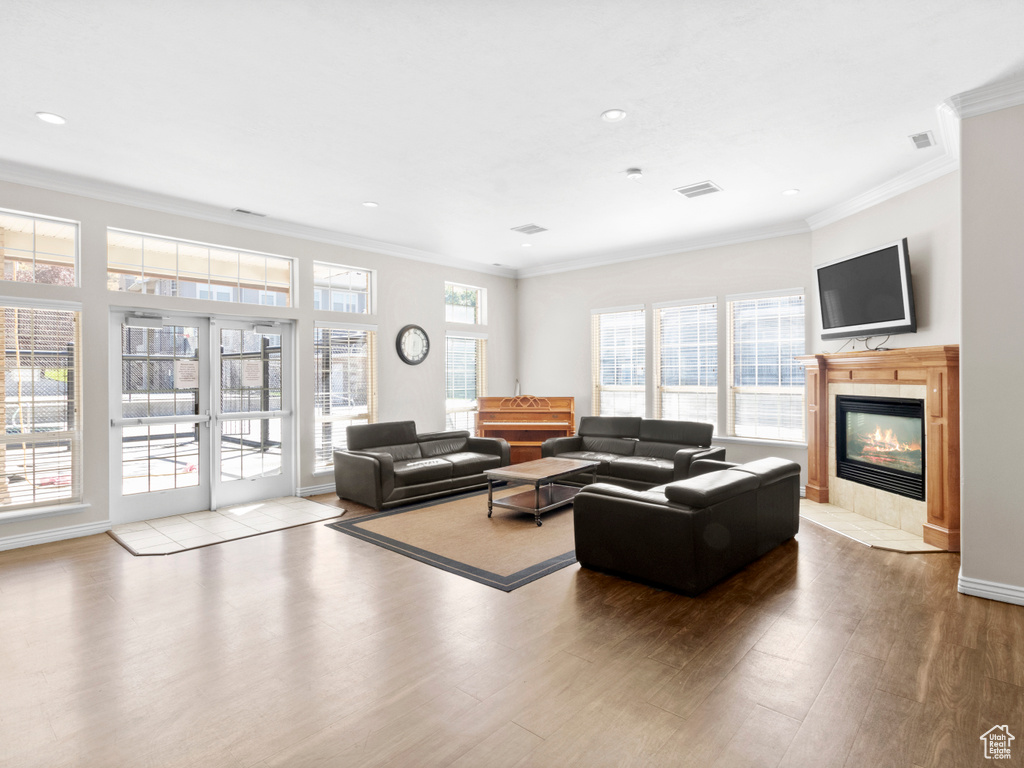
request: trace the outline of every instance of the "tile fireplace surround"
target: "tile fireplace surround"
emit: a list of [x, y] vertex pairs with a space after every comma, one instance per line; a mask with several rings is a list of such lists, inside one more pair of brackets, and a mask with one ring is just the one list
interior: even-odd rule
[[[925, 542], [943, 550], [956, 551], [960, 550], [959, 437], [959, 349], [957, 345], [800, 356], [806, 368], [808, 411], [808, 481], [805, 495], [813, 502], [828, 503], [922, 536]], [[925, 406], [926, 459], [925, 464], [926, 501], [921, 502], [835, 477], [835, 397], [841, 394], [922, 399]]]

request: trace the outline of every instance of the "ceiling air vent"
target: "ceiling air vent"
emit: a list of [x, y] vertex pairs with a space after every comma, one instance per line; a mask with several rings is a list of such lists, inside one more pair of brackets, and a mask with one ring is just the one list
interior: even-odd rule
[[722, 191], [722, 189], [711, 181], [705, 181], [699, 183], [693, 184], [676, 189], [675, 191], [688, 198], [693, 198]]
[[547, 229], [534, 224], [529, 224], [512, 228], [512, 230], [523, 234], [533, 235], [541, 232], [548, 231]]
[[931, 131], [915, 134], [909, 137], [917, 149], [923, 149], [931, 147], [935, 145], [935, 141]]
[[244, 209], [236, 208], [231, 211], [235, 213], [248, 216], [261, 217], [266, 217], [266, 214], [259, 213]]

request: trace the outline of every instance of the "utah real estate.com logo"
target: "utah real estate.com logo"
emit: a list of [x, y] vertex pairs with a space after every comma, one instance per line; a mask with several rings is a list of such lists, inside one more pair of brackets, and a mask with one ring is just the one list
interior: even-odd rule
[[1015, 738], [1009, 731], [1007, 725], [999, 725], [993, 727], [979, 737], [984, 742], [984, 757], [987, 759], [1009, 759], [1011, 756], [1011, 743]]

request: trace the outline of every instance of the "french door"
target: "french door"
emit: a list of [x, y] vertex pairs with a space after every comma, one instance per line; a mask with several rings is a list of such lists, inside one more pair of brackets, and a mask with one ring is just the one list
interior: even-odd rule
[[209, 509], [294, 493], [294, 448], [291, 325], [208, 317], [140, 317], [132, 313], [113, 313], [111, 323], [111, 465], [112, 469], [111, 520], [116, 524]]

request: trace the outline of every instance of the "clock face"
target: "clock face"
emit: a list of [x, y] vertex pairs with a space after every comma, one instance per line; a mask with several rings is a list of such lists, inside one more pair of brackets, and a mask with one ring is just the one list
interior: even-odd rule
[[425, 331], [417, 325], [407, 325], [399, 331], [396, 341], [396, 348], [401, 359], [408, 364], [413, 365], [419, 364], [426, 358], [429, 351], [429, 339]]

